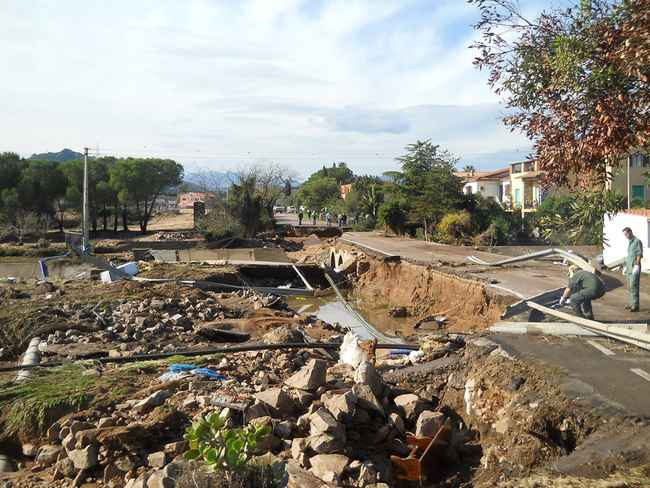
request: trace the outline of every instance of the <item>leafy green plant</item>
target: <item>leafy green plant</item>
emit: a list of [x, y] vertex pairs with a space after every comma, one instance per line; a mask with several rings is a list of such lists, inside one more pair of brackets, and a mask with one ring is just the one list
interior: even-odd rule
[[549, 241], [554, 242], [577, 244], [603, 244], [603, 217], [614, 215], [623, 208], [624, 200], [622, 195], [614, 191], [591, 191], [578, 194], [569, 204], [571, 208], [565, 214], [545, 215], [538, 220], [544, 238]]
[[250, 425], [240, 428], [232, 428], [228, 426], [227, 409], [220, 412], [214, 412], [205, 417], [201, 417], [188, 428], [184, 437], [189, 442], [189, 449], [185, 454], [186, 460], [196, 460], [201, 459], [209, 470], [214, 471], [221, 469], [231, 474], [247, 470], [252, 453], [256, 447], [261, 442], [270, 434], [271, 430], [267, 427]]
[[459, 212], [452, 212], [445, 215], [439, 223], [436, 228], [437, 231], [444, 240], [456, 242], [460, 241], [465, 236], [471, 232], [471, 217], [469, 213], [465, 211]]

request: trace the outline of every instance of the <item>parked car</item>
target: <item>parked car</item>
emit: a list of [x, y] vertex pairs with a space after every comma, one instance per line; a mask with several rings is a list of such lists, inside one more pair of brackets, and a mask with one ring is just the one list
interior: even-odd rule
[[294, 206], [288, 206], [286, 210], [287, 213], [296, 213], [296, 207]]
[[284, 206], [274, 206], [273, 209], [273, 213], [285, 213], [286, 210]]

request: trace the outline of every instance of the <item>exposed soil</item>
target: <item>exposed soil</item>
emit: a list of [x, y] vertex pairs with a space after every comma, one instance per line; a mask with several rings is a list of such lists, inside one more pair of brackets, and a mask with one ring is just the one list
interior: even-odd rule
[[365, 303], [379, 303], [389, 308], [406, 307], [413, 319], [414, 324], [421, 318], [434, 315], [445, 315], [448, 320], [448, 331], [464, 331], [481, 330], [497, 321], [504, 308], [516, 300], [492, 293], [481, 283], [461, 278], [429, 268], [404, 262], [386, 262], [369, 257], [367, 270], [355, 282], [353, 288], [353, 296]]

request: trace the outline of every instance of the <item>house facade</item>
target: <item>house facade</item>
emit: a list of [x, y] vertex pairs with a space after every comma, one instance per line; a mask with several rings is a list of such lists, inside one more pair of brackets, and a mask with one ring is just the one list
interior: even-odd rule
[[206, 192], [186, 192], [178, 195], [178, 207], [185, 209], [193, 208], [195, 202], [199, 202], [206, 203], [207, 200], [212, 197], [213, 194]]
[[536, 211], [545, 194], [542, 184], [543, 172], [538, 169], [537, 162], [521, 161], [512, 163], [508, 167], [488, 172], [457, 172], [456, 175], [463, 179], [464, 185], [463, 190], [465, 194], [479, 194], [486, 198], [494, 200], [509, 210], [519, 211], [523, 214]]
[[539, 170], [537, 161], [521, 161], [510, 164], [510, 207], [514, 210], [520, 210], [523, 214], [536, 211], [545, 196], [543, 189], [542, 183], [544, 172]]
[[622, 157], [617, 168], [608, 167], [608, 172], [610, 175], [607, 185], [608, 189], [613, 189], [622, 193], [628, 200], [628, 208], [640, 206], [643, 207], [650, 198], [650, 187], [649, 180], [645, 173], [650, 172], [650, 155], [645, 151], [636, 150]]
[[499, 170], [478, 172], [474, 171], [470, 173], [465, 172], [461, 173], [456, 173], [456, 175], [462, 178], [464, 182], [463, 191], [466, 194], [479, 194], [487, 199], [493, 200], [499, 203], [503, 203], [505, 192], [508, 188], [509, 176], [509, 168], [504, 168]]

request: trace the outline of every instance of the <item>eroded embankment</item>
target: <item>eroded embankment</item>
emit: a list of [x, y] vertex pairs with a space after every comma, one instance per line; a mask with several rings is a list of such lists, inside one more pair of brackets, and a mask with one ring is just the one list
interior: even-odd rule
[[364, 257], [357, 267], [359, 276], [355, 282], [352, 293], [354, 297], [365, 303], [375, 303], [390, 307], [405, 307], [412, 316], [420, 318], [430, 315], [442, 314], [448, 317], [450, 330], [462, 331], [483, 329], [498, 320], [505, 307], [517, 299], [493, 293], [483, 283], [462, 278], [426, 267], [405, 262], [392, 262], [370, 257]]

